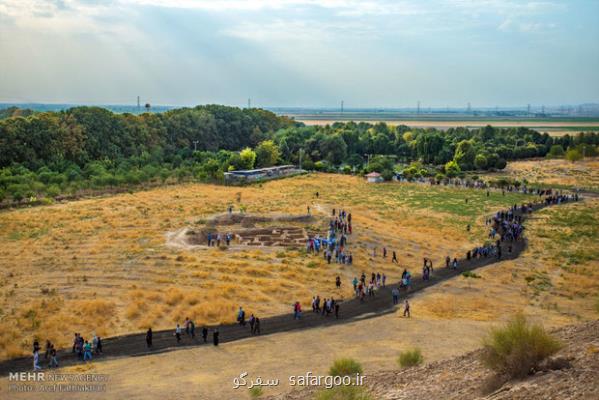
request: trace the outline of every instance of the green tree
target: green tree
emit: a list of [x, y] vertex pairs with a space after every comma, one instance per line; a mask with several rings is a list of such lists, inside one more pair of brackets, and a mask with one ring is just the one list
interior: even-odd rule
[[488, 168], [487, 167], [487, 158], [482, 154], [477, 154], [475, 158], [474, 163], [475, 168], [480, 170]]
[[567, 150], [565, 157], [568, 161], [575, 162], [580, 160], [583, 158], [581, 153], [578, 149], [574, 148]]
[[266, 167], [270, 167], [276, 165], [280, 155], [279, 149], [277, 145], [271, 140], [261, 142], [255, 149], [256, 157], [256, 165], [261, 168]]
[[449, 177], [456, 177], [461, 171], [461, 169], [459, 165], [456, 161], [453, 160], [446, 163], [444, 168], [445, 170], [445, 174]]
[[552, 145], [549, 151], [546, 156], [548, 158], [559, 158], [563, 157], [565, 152], [564, 151], [563, 147], [559, 144], [555, 144], [553, 145]]
[[471, 170], [474, 166], [474, 162], [476, 154], [476, 151], [472, 140], [463, 140], [458, 143], [455, 152], [454, 157], [454, 161], [459, 165], [462, 170]]
[[255, 163], [256, 159], [256, 153], [250, 148], [248, 147], [244, 149], [239, 153], [241, 164], [242, 169], [250, 169], [254, 168]]

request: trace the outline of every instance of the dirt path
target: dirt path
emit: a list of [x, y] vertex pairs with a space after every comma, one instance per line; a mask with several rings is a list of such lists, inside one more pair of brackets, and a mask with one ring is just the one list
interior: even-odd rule
[[[294, 320], [292, 314], [292, 305], [290, 301], [288, 314], [280, 315], [261, 319], [261, 334], [266, 335], [297, 330], [307, 329], [319, 326], [328, 326], [363, 319], [375, 317], [394, 312], [396, 308], [392, 305], [391, 296], [391, 288], [399, 286], [397, 282], [378, 290], [375, 297], [367, 298], [363, 304], [357, 299], [348, 300], [340, 304], [340, 319], [335, 319], [334, 315], [324, 317], [306, 310], [300, 320]], [[145, 333], [135, 333], [103, 339], [104, 354], [94, 359], [93, 363], [115, 357], [140, 356], [175, 350], [188, 346], [203, 345], [201, 337], [201, 327], [196, 327], [196, 338], [192, 339], [183, 334], [181, 344], [177, 345], [174, 336], [174, 329], [153, 332], [153, 347], [151, 351], [146, 348]], [[400, 305], [403, 299], [421, 290], [457, 276], [463, 272], [483, 267], [500, 261], [493, 257], [469, 260], [463, 259], [459, 260], [459, 267], [457, 271], [445, 268], [435, 269], [429, 281], [414, 280], [409, 292], [402, 290], [400, 297]], [[221, 344], [251, 337], [248, 324], [244, 327], [237, 324], [219, 325]], [[18, 372], [32, 370], [32, 357], [22, 357], [0, 362], [0, 376], [6, 376], [10, 372]], [[512, 252], [508, 254], [507, 247], [502, 244], [502, 260], [518, 258], [526, 246], [526, 239], [524, 238], [512, 244]], [[57, 354], [61, 366], [72, 365], [80, 362], [70, 349], [64, 349]], [[544, 208], [545, 204], [536, 204], [532, 207], [534, 211]], [[207, 345], [211, 345], [212, 333], [211, 329]]]

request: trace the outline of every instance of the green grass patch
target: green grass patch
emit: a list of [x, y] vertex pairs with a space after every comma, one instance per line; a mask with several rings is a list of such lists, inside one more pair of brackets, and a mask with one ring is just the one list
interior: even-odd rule
[[461, 275], [465, 278], [470, 278], [479, 279], [482, 277], [471, 271], [463, 271]]
[[401, 368], [405, 368], [410, 367], [417, 366], [423, 363], [424, 359], [421, 352], [420, 348], [413, 348], [415, 349], [408, 350], [400, 353], [398, 359], [398, 363]]
[[358, 373], [362, 374], [363, 369], [360, 363], [350, 358], [343, 358], [334, 361], [333, 365], [329, 368], [329, 375], [334, 376], [345, 376], [354, 375]]
[[251, 399], [256, 399], [260, 397], [264, 394], [262, 387], [257, 386], [259, 387], [253, 387], [249, 389], [249, 394]]
[[547, 333], [542, 326], [529, 323], [523, 315], [519, 314], [510, 320], [504, 327], [492, 329], [483, 342], [482, 360], [485, 365], [499, 374], [515, 378], [523, 377], [534, 371], [541, 361], [555, 353], [561, 348], [560, 342]]

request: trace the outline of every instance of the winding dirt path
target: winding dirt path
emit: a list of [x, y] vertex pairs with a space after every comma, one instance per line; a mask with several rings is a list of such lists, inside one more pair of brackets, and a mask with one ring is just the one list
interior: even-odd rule
[[[363, 304], [356, 298], [340, 303], [340, 319], [335, 319], [334, 315], [324, 317], [306, 310], [299, 321], [293, 319], [291, 302], [288, 314], [280, 315], [261, 319], [261, 336], [333, 325], [380, 316], [395, 311], [397, 307], [392, 305], [391, 289], [400, 283], [396, 282], [378, 290], [375, 297], [367, 297]], [[203, 345], [201, 334], [201, 327], [196, 327], [196, 338], [192, 339], [184, 334], [181, 342], [178, 346], [174, 337], [174, 329], [153, 332], [153, 349], [147, 350], [144, 333], [135, 333], [103, 339], [103, 355], [94, 358], [94, 363], [116, 357], [134, 357], [176, 350], [184, 347]], [[494, 257], [471, 259], [473, 260], [460, 259], [458, 271], [445, 268], [435, 269], [428, 281], [414, 280], [409, 292], [401, 290], [400, 301], [409, 296], [426, 288], [457, 276], [463, 272], [483, 267], [501, 261], [518, 258], [526, 247], [526, 238], [522, 238], [512, 244], [512, 252], [508, 254], [507, 245], [502, 244], [502, 259], [498, 260]], [[220, 342], [225, 343], [251, 337], [249, 325], [228, 324], [219, 326]], [[12, 372], [32, 371], [32, 357], [22, 357], [0, 362], [0, 376], [5, 376]], [[57, 355], [61, 366], [73, 365], [81, 362], [69, 349], [62, 349]], [[546, 204], [533, 204], [533, 212], [543, 208]], [[211, 345], [212, 329], [210, 329], [208, 345]], [[531, 214], [524, 214], [524, 220]]]

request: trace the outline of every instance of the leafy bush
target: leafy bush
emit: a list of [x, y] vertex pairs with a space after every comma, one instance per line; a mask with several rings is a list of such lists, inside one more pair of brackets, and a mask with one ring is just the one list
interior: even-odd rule
[[256, 399], [263, 395], [263, 391], [262, 387], [258, 387], [260, 386], [256, 387], [253, 387], [249, 389], [249, 393], [251, 398], [254, 399]]
[[582, 159], [582, 155], [580, 151], [577, 149], [569, 149], [566, 153], [565, 157], [568, 161], [572, 161], [573, 162], [578, 161]]
[[339, 359], [334, 362], [329, 371], [329, 375], [334, 376], [346, 376], [364, 372], [363, 371], [361, 364], [354, 360], [350, 358], [342, 358], [344, 359]]
[[549, 151], [546, 156], [548, 158], [559, 158], [564, 156], [564, 150], [562, 146], [558, 144], [554, 144], [556, 145], [552, 145]]
[[401, 352], [398, 358], [398, 364], [403, 368], [415, 366], [419, 365], [423, 363], [424, 359], [419, 348], [414, 348], [414, 349]]
[[317, 392], [315, 399], [318, 400], [372, 400], [372, 397], [368, 393], [364, 387], [358, 386], [351, 386], [337, 386], [331, 389], [327, 389]]
[[524, 315], [518, 314], [507, 323], [504, 327], [492, 329], [488, 336], [483, 343], [484, 347], [482, 357], [483, 363], [489, 368], [501, 375], [506, 375], [513, 378], [525, 376], [537, 367], [539, 363], [549, 356], [555, 353], [561, 348], [561, 344], [544, 330], [542, 326], [528, 323]]

